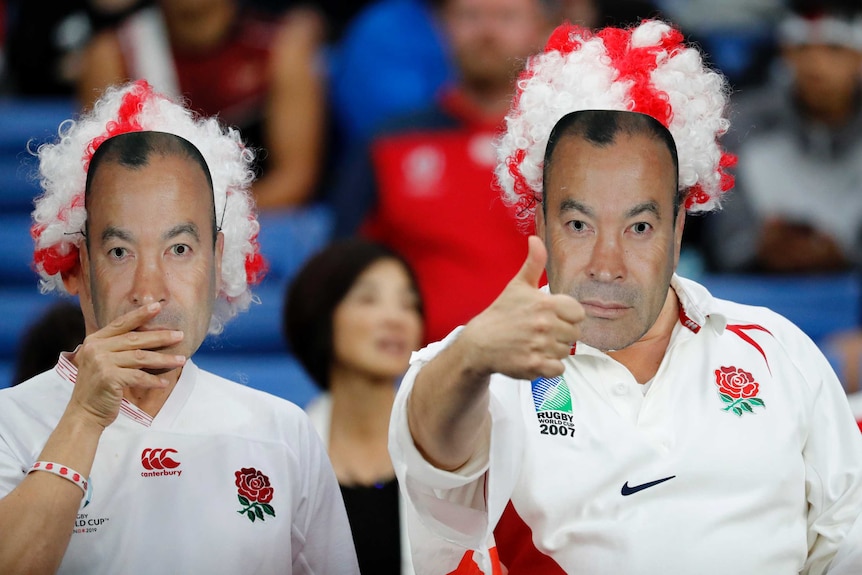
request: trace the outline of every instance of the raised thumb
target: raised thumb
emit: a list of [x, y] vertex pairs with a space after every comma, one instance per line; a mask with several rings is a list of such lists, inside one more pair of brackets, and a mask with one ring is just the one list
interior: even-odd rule
[[528, 252], [525, 261], [515, 277], [515, 279], [522, 281], [528, 284], [532, 287], [537, 287], [544, 271], [547, 260], [547, 252], [544, 244], [538, 236], [533, 235], [528, 238]]

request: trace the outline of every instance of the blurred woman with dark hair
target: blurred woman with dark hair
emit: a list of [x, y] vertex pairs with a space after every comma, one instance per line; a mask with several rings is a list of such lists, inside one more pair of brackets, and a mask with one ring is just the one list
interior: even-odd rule
[[332, 243], [306, 262], [289, 287], [284, 307], [283, 328], [290, 349], [323, 392], [306, 409], [326, 446], [342, 491], [355, 542], [361, 572], [380, 574], [412, 573], [405, 530], [402, 524], [397, 483], [388, 451], [388, 429], [390, 413], [398, 382], [407, 368], [410, 354], [420, 346], [423, 324], [423, 308], [415, 276], [402, 257], [385, 246], [359, 239], [347, 239]]
[[[10, 385], [17, 385], [53, 367], [60, 353], [73, 351], [83, 340], [86, 334], [83, 315], [78, 304], [71, 300], [59, 300], [50, 306], [30, 325], [22, 336], [16, 357], [14, 375]], [[1, 388], [5, 382], [0, 382]]]

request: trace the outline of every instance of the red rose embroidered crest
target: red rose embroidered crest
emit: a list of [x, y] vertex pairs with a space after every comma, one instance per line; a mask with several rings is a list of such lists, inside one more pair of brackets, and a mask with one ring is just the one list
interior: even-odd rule
[[764, 401], [756, 396], [759, 392], [759, 385], [754, 379], [751, 373], [735, 367], [722, 367], [714, 371], [721, 400], [728, 405], [722, 409], [726, 411], [733, 411], [738, 417], [747, 412], [752, 413], [754, 406], [766, 407]]
[[238, 490], [238, 499], [243, 508], [236, 513], [244, 514], [253, 522], [258, 519], [264, 522], [266, 514], [275, 518], [274, 508], [270, 505], [274, 492], [269, 479], [266, 475], [254, 468], [243, 468], [235, 472], [235, 483]]

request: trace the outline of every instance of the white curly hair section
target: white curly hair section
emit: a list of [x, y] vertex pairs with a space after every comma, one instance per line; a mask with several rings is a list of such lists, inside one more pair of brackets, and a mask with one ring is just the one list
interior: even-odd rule
[[117, 122], [124, 99], [131, 91], [144, 91], [135, 120], [140, 128], [125, 131], [159, 131], [181, 136], [198, 148], [209, 167], [213, 184], [216, 222], [225, 237], [219, 293], [210, 323], [209, 333], [220, 333], [226, 322], [238, 313], [247, 309], [252, 301], [247, 263], [259, 258], [256, 238], [260, 229], [249, 188], [255, 177], [252, 166], [254, 155], [243, 143], [237, 129], [223, 127], [216, 118], [199, 117], [179, 102], [152, 92], [146, 83], [136, 82], [108, 88], [89, 113], [60, 124], [56, 142], [41, 145], [36, 151], [39, 161], [39, 177], [43, 193], [36, 199], [34, 212], [35, 265], [40, 277], [41, 292], [66, 291], [62, 279], [62, 271], [56, 263], [47, 263], [40, 254], [50, 254], [49, 260], [68, 258], [77, 259], [77, 251], [84, 240], [86, 213], [83, 201], [87, 174], [86, 169], [93, 150], [87, 150], [96, 139], [103, 138]]
[[[549, 135], [559, 119], [570, 112], [593, 109], [637, 111], [636, 79], [623, 74], [600, 34], [565, 23], [555, 33], [559, 42], [560, 32], [568, 34], [568, 47], [554, 49], [550, 42], [546, 51], [531, 57], [518, 83], [515, 101], [506, 118], [506, 130], [497, 143], [497, 163], [495, 173], [505, 204], [517, 207], [516, 216], [521, 226], [528, 229], [532, 225], [537, 201], [541, 202], [543, 158]], [[685, 203], [689, 212], [706, 211], [718, 208], [726, 180], [722, 180], [723, 151], [717, 140], [730, 127], [725, 115], [730, 89], [724, 76], [704, 65], [701, 53], [695, 48], [681, 44], [667, 48], [669, 34], [675, 30], [669, 24], [656, 20], [647, 20], [632, 29], [627, 50], [652, 47], [655, 53], [654, 66], [648, 77], [653, 89], [663, 93], [672, 110], [669, 123], [662, 118], [656, 118], [668, 127], [678, 149], [680, 191], [699, 186], [696, 201]]]

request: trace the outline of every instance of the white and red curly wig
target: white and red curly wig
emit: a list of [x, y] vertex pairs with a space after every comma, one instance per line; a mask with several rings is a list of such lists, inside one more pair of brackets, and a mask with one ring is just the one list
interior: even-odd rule
[[108, 88], [89, 113], [61, 123], [56, 141], [39, 146], [36, 151], [39, 161], [39, 178], [43, 193], [36, 199], [31, 232], [35, 242], [34, 265], [40, 277], [41, 292], [66, 291], [61, 277], [77, 265], [87, 216], [85, 206], [85, 187], [88, 167], [93, 154], [104, 141], [119, 134], [143, 131], [161, 131], [183, 137], [197, 147], [208, 165], [212, 178], [216, 221], [225, 238], [221, 274], [217, 279], [220, 290], [210, 324], [210, 333], [219, 333], [230, 318], [247, 309], [253, 299], [250, 288], [261, 280], [266, 270], [257, 239], [259, 227], [250, 190], [254, 175], [253, 167], [254, 153], [243, 144], [239, 131], [222, 126], [216, 118], [200, 117], [178, 102], [158, 93], [145, 81], [142, 80]]
[[726, 77], [705, 65], [699, 49], [685, 44], [682, 33], [667, 23], [657, 20], [645, 20], [638, 25], [626, 29], [610, 27], [595, 31], [567, 23], [558, 26], [549, 39], [543, 52], [530, 58], [517, 83], [517, 91], [506, 119], [506, 130], [498, 142], [496, 176], [504, 202], [513, 208], [521, 229], [532, 232], [536, 206], [542, 201], [542, 178], [543, 158], [548, 138], [558, 119], [571, 112], [592, 109], [640, 112], [651, 116], [668, 128], [676, 144], [679, 160], [679, 184], [687, 212], [708, 211], [719, 207], [722, 194], [733, 186], [733, 177], [725, 171], [735, 163], [735, 158], [722, 149], [718, 140], [729, 129], [729, 121], [724, 117], [730, 91]]

